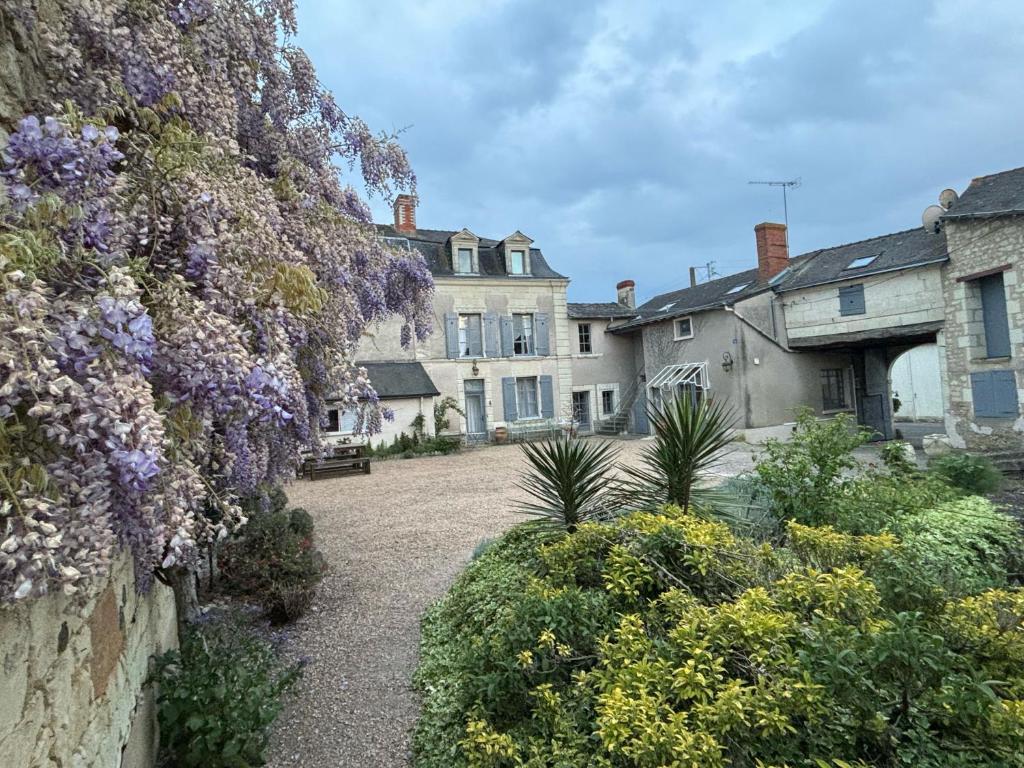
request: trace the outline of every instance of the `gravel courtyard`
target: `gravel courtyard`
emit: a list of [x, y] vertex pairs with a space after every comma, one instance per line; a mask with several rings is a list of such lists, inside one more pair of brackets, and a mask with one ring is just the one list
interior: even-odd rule
[[[409, 764], [409, 734], [417, 716], [418, 703], [409, 683], [417, 662], [420, 616], [426, 607], [443, 595], [451, 581], [470, 559], [475, 545], [524, 519], [512, 511], [514, 499], [523, 496], [514, 485], [525, 465], [518, 446], [490, 446], [449, 456], [375, 462], [372, 474], [297, 482], [288, 489], [291, 504], [306, 508], [315, 518], [318, 544], [331, 565], [311, 612], [296, 624], [286, 640], [289, 654], [311, 660], [295, 693], [276, 725], [269, 765], [311, 768], [392, 768]], [[751, 468], [751, 448], [739, 444], [717, 469], [726, 476]], [[620, 441], [622, 461], [634, 463], [645, 441]]]

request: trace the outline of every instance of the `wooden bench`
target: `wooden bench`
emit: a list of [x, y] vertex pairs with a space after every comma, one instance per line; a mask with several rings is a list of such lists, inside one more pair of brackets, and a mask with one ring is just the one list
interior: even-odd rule
[[335, 447], [332, 454], [319, 460], [310, 457], [303, 463], [302, 474], [311, 480], [315, 480], [319, 476], [330, 474], [355, 473], [371, 474], [371, 460], [364, 455], [364, 448], [360, 445], [343, 445]]

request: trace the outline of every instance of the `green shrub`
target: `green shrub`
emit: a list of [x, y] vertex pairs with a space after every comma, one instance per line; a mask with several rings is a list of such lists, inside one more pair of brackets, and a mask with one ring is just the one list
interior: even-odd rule
[[[725, 526], [665, 507], [660, 513], [638, 512], [604, 523], [583, 523], [573, 535], [539, 541], [516, 529], [475, 560], [424, 622], [422, 663], [415, 679], [425, 706], [413, 741], [418, 768], [501, 767], [732, 766], [850, 766], [944, 768], [1023, 766], [1019, 750], [1024, 731], [1024, 593], [998, 589], [961, 597], [956, 594], [1000, 582], [995, 561], [1006, 562], [1007, 528], [981, 500], [950, 501], [936, 511], [911, 509], [901, 516], [906, 542], [889, 532], [865, 536], [791, 522], [785, 549], [754, 545]], [[901, 573], [939, 567], [943, 548], [957, 538], [986, 541], [972, 561], [950, 552], [965, 580], [950, 597], [931, 590], [893, 589]], [[954, 524], [938, 543], [925, 537]], [[968, 530], [969, 515], [987, 521]]]
[[945, 478], [951, 483], [967, 492], [982, 495], [999, 491], [1003, 482], [1003, 476], [987, 457], [966, 453], [950, 453], [933, 459], [929, 464], [929, 470]]
[[768, 442], [756, 465], [756, 472], [771, 494], [777, 514], [783, 519], [790, 519], [812, 524], [829, 521], [828, 505], [831, 499], [840, 493], [846, 480], [845, 474], [858, 465], [851, 452], [868, 441], [870, 435], [866, 429], [856, 426], [852, 416], [842, 413], [827, 421], [819, 421], [811, 409], [802, 409], [798, 412], [792, 438], [787, 442], [772, 440]]
[[909, 443], [898, 441], [889, 441], [880, 448], [880, 456], [885, 467], [894, 475], [901, 476], [917, 472], [917, 463], [910, 457], [908, 449]]
[[393, 443], [389, 445], [382, 441], [376, 448], [367, 447], [367, 455], [384, 458], [390, 457], [413, 458], [418, 456], [438, 453], [446, 455], [461, 450], [462, 445], [459, 438], [449, 437], [437, 437], [420, 439], [412, 438], [403, 433], [394, 439]]
[[900, 519], [918, 514], [960, 497], [961, 493], [938, 475], [916, 473], [905, 475], [868, 472], [842, 484], [826, 505], [823, 505], [817, 516], [819, 523], [832, 525], [845, 532], [856, 534], [872, 534], [894, 529]]
[[183, 636], [180, 649], [167, 652], [156, 660], [153, 680], [158, 686], [158, 712], [161, 748], [167, 765], [183, 768], [240, 768], [263, 765], [269, 729], [282, 707], [281, 698], [298, 677], [298, 666], [284, 666], [276, 657], [271, 646], [240, 624], [229, 621], [219, 625], [193, 628]]
[[224, 583], [229, 591], [252, 598], [264, 608], [273, 623], [282, 623], [294, 620], [306, 612], [327, 567], [323, 557], [313, 545], [313, 520], [304, 509], [272, 509], [264, 512], [256, 511], [242, 528], [222, 543], [219, 552], [219, 564]]

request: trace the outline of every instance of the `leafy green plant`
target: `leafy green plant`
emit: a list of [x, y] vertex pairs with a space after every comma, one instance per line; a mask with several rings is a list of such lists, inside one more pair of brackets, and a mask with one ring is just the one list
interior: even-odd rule
[[437, 436], [420, 440], [402, 433], [394, 438], [393, 442], [389, 445], [383, 441], [375, 448], [371, 448], [367, 450], [368, 455], [381, 458], [396, 457], [409, 458], [437, 453], [446, 455], [461, 450], [462, 445], [460, 440], [456, 437]]
[[847, 479], [843, 474], [858, 465], [851, 452], [869, 440], [871, 431], [856, 426], [852, 416], [841, 413], [829, 420], [819, 421], [811, 409], [805, 408], [798, 411], [792, 437], [787, 443], [770, 439], [756, 465], [756, 472], [772, 495], [776, 510], [782, 518], [811, 523], [828, 520], [830, 500], [840, 493]]
[[245, 526], [221, 543], [219, 562], [225, 585], [231, 592], [253, 598], [265, 609], [272, 622], [282, 623], [294, 620], [306, 612], [326, 569], [324, 557], [313, 545], [313, 520], [303, 509], [288, 510], [272, 508], [266, 511], [254, 511]]
[[689, 398], [680, 396], [675, 398], [661, 408], [650, 408], [649, 417], [656, 436], [653, 443], [642, 452], [640, 467], [623, 467], [626, 479], [622, 487], [623, 500], [635, 506], [673, 504], [688, 511], [696, 489], [704, 473], [720, 460], [732, 440], [735, 415], [726, 405], [708, 398], [694, 405]]
[[421, 412], [419, 412], [409, 425], [413, 431], [413, 438], [416, 443], [427, 441], [426, 430], [426, 416]]
[[450, 421], [448, 417], [448, 412], [453, 411], [461, 416], [465, 417], [464, 411], [460, 408], [457, 400], [452, 395], [447, 395], [435, 403], [433, 408], [434, 426], [434, 434], [439, 435], [450, 428]]
[[176, 768], [245, 768], [263, 765], [269, 729], [282, 707], [281, 698], [299, 677], [299, 667], [281, 664], [268, 644], [238, 622], [228, 621], [221, 624], [193, 628], [183, 636], [180, 649], [170, 651], [156, 659], [152, 680], [156, 685], [161, 747], [167, 764]]
[[961, 452], [956, 452], [937, 457], [929, 463], [929, 469], [944, 478], [957, 487], [970, 493], [983, 494], [993, 493], [1002, 487], [1003, 475], [987, 457]]
[[572, 534], [581, 523], [607, 513], [610, 507], [609, 476], [618, 453], [613, 443], [567, 437], [536, 443], [524, 443], [521, 447], [530, 468], [517, 485], [534, 499], [518, 503], [520, 511], [537, 517]]
[[917, 471], [917, 465], [913, 457], [913, 450], [908, 443], [900, 441], [889, 441], [883, 445], [880, 451], [880, 456], [885, 467], [894, 475], [906, 475]]

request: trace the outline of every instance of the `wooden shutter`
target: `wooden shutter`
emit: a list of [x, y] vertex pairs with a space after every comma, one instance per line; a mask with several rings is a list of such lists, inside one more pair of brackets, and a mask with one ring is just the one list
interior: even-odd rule
[[554, 413], [553, 381], [550, 375], [539, 376], [541, 404], [541, 416], [544, 418], [553, 418]]
[[863, 283], [856, 285], [839, 288], [840, 309], [841, 316], [865, 314], [866, 310], [865, 306], [864, 289]]
[[483, 344], [481, 323], [483, 318], [477, 315], [470, 315], [468, 327], [468, 343], [471, 356], [476, 357], [483, 355]]
[[453, 313], [446, 313], [444, 318], [445, 322], [445, 331], [446, 355], [448, 359], [455, 359], [459, 358], [458, 319], [458, 315]]
[[505, 421], [510, 422], [516, 421], [518, 417], [516, 403], [516, 381], [515, 377], [502, 377], [502, 384], [503, 406]]
[[1001, 357], [1009, 357], [1011, 353], [1011, 347], [1003, 276], [1001, 273], [983, 278], [978, 281], [981, 293], [982, 311], [986, 345], [986, 354], [988, 358]]
[[546, 314], [535, 314], [534, 318], [535, 322], [535, 340], [536, 354], [542, 356], [546, 356], [550, 355], [550, 347], [549, 316]]
[[1013, 371], [1002, 370], [971, 373], [972, 396], [975, 416], [985, 418], [1016, 418], [1019, 414], [1019, 406], [1015, 376]]
[[501, 357], [501, 351], [498, 318], [495, 313], [486, 313], [483, 318], [484, 326], [484, 335], [485, 345], [484, 354], [488, 357]]
[[514, 337], [512, 320], [512, 316], [501, 316], [500, 322], [501, 352], [502, 356], [509, 357], [513, 356], [514, 350]]

